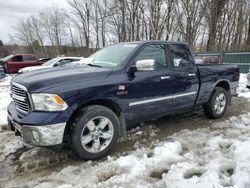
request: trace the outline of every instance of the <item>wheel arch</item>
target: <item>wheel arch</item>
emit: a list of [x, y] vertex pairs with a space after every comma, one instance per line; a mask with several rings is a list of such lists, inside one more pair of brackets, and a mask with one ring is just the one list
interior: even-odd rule
[[215, 85], [214, 90], [216, 87], [220, 87], [226, 90], [226, 92], [228, 100], [228, 105], [231, 106], [231, 89], [230, 84], [228, 80], [221, 80]]
[[126, 140], [126, 135], [127, 137], [126, 130], [126, 124], [122, 109], [118, 103], [113, 100], [109, 99], [97, 99], [85, 103], [79, 106], [74, 110], [66, 124], [66, 127], [64, 133], [64, 142], [67, 142], [69, 138], [70, 128], [71, 125], [75, 118], [77, 117], [81, 110], [88, 106], [93, 105], [99, 105], [104, 106], [110, 109], [116, 114], [119, 119], [120, 122], [119, 133], [120, 138]]
[[224, 80], [220, 81], [214, 86], [217, 87], [221, 87], [225, 89], [227, 92], [229, 90], [230, 92], [230, 85], [228, 81]]

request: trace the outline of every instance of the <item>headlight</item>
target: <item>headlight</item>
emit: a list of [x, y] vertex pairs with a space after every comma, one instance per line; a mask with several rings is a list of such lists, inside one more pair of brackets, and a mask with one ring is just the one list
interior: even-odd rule
[[35, 110], [42, 111], [61, 111], [65, 110], [68, 106], [67, 105], [58, 95], [54, 94], [36, 93], [38, 94], [31, 94]]

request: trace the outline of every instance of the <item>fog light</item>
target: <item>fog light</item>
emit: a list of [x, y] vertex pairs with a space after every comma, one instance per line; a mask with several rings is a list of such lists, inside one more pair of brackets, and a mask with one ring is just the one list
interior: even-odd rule
[[33, 137], [36, 142], [39, 142], [39, 136], [38, 132], [34, 131], [32, 131]]

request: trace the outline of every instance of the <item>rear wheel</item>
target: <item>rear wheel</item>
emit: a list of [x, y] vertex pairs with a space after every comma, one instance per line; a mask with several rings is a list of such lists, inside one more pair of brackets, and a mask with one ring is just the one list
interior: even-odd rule
[[214, 119], [222, 117], [225, 113], [228, 105], [228, 98], [227, 93], [225, 89], [220, 87], [216, 87], [213, 92], [207, 104], [205, 105], [204, 106], [204, 110], [205, 114], [209, 116], [209, 117]]
[[109, 154], [112, 150], [117, 142], [119, 134], [119, 119], [113, 111], [106, 107], [98, 105], [92, 105], [94, 106], [89, 106], [83, 109], [75, 120], [72, 125], [70, 137], [72, 151], [80, 158], [89, 160], [93, 160], [101, 158]]

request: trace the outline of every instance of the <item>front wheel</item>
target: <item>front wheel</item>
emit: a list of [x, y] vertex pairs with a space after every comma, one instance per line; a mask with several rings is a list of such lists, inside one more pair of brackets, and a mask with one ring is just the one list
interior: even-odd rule
[[106, 107], [98, 105], [92, 105], [94, 106], [89, 106], [83, 109], [75, 120], [71, 126], [71, 132], [70, 136], [71, 146], [72, 151], [76, 154], [79, 158], [89, 160], [95, 160], [103, 157], [109, 154], [112, 150], [117, 142], [119, 134], [119, 119], [113, 111]]
[[228, 98], [227, 93], [225, 89], [220, 87], [216, 87], [211, 96], [207, 104], [205, 105], [204, 106], [204, 110], [205, 114], [209, 116], [211, 118], [216, 119], [221, 117], [225, 114], [228, 104]]

